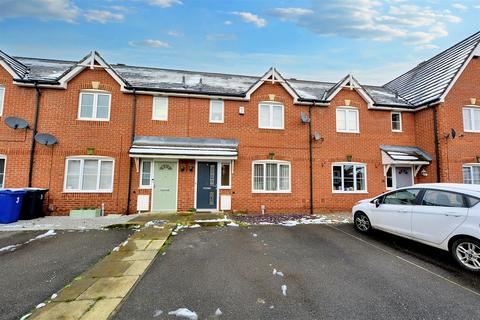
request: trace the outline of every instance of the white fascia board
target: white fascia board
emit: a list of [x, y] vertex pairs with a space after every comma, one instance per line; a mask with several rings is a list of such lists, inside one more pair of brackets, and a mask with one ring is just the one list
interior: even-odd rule
[[440, 98], [439, 102], [445, 102], [445, 99], [448, 94], [457, 81], [472, 59], [475, 55], [479, 55], [480, 53], [480, 41], [472, 51], [468, 58], [467, 58], [462, 66], [450, 83], [445, 91]]
[[0, 60], [0, 65], [11, 75], [13, 79], [18, 79], [19, 77], [19, 76], [4, 60]]
[[[246, 92], [246, 99], [249, 100], [252, 93], [256, 91], [264, 82], [268, 81], [272, 82], [272, 84], [276, 82], [280, 83], [285, 90], [293, 97], [294, 101], [294, 103], [298, 103], [299, 96], [296, 93], [287, 83], [285, 79], [283, 77], [276, 69], [272, 68], [270, 68], [260, 80]], [[268, 79], [271, 77], [273, 80]]]
[[342, 89], [346, 88], [346, 84], [350, 82], [351, 86], [352, 87], [348, 87], [352, 90], [355, 90], [367, 103], [369, 109], [373, 107], [374, 102], [368, 94], [353, 76], [350, 74], [349, 76], [344, 79], [344, 80], [336, 90], [326, 98], [328, 99], [326, 100], [331, 101]]

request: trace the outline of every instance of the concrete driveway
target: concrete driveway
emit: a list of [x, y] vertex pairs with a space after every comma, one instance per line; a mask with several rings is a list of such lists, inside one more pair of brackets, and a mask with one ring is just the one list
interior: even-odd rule
[[480, 319], [480, 277], [458, 269], [446, 253], [406, 240], [378, 232], [368, 236], [359, 235], [349, 224], [335, 226], [319, 225], [305, 225], [293, 227], [274, 226], [207, 228], [189, 230], [179, 234], [165, 255], [158, 257], [113, 319], [181, 319], [167, 313], [183, 308], [196, 312], [198, 319], [420, 319]]
[[[104, 256], [120, 243], [126, 239], [130, 231], [124, 230], [114, 230], [102, 231], [98, 230], [82, 231], [55, 231], [56, 234], [31, 241], [47, 231], [0, 232], [0, 319], [18, 319], [30, 311], [73, 280], [77, 276]], [[11, 251], [12, 246], [15, 246], [15, 251]]]

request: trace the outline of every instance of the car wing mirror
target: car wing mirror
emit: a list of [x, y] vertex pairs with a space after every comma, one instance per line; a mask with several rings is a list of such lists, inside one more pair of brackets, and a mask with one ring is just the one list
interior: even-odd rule
[[378, 208], [380, 205], [381, 204], [379, 199], [375, 199], [374, 202], [375, 206]]

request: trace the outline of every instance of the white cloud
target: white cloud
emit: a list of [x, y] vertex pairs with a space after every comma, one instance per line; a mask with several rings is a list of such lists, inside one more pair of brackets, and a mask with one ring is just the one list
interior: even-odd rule
[[453, 3], [452, 6], [453, 8], [461, 10], [465, 10], [469, 8], [465, 5], [460, 3]]
[[181, 5], [184, 3], [180, 0], [151, 0], [148, 2], [152, 5], [157, 6], [164, 8], [170, 7], [174, 5]]
[[428, 6], [412, 4], [409, 0], [402, 1], [394, 0], [388, 1], [366, 0], [334, 0], [330, 1], [312, 0], [310, 8], [290, 7], [271, 9], [270, 14], [284, 21], [292, 22], [315, 33], [325, 36], [338, 36], [356, 39], [367, 39], [377, 41], [389, 41], [395, 39], [400, 39], [410, 44], [426, 47], [425, 45], [437, 39], [448, 35], [448, 24], [461, 22], [461, 18], [453, 14], [448, 10], [434, 9]]
[[232, 14], [239, 16], [244, 22], [249, 23], [255, 24], [257, 27], [261, 28], [266, 26], [267, 25], [267, 21], [264, 19], [259, 17], [259, 16], [249, 12], [240, 12], [234, 11], [236, 12], [232, 12]]
[[130, 41], [129, 44], [131, 46], [138, 47], [142, 47], [161, 48], [169, 48], [170, 46], [168, 43], [160, 40], [150, 39], [144, 39], [146, 40], [136, 41]]
[[232, 25], [233, 23], [233, 22], [229, 20], [225, 20], [227, 21], [224, 21], [224, 25]]
[[109, 11], [103, 10], [87, 10], [84, 14], [85, 19], [89, 22], [98, 22], [104, 24], [111, 21], [117, 21], [115, 22], [123, 21], [124, 17], [124, 15], [120, 13], [114, 13]]
[[72, 1], [68, 0], [2, 0], [0, 3], [0, 19], [18, 17], [32, 17], [44, 20], [60, 20], [69, 22], [73, 22], [80, 14], [80, 10]]

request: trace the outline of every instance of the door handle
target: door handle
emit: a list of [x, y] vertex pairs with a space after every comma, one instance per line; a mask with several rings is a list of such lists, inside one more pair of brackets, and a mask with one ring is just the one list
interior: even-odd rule
[[398, 211], [398, 212], [403, 213], [407, 213], [411, 210], [405, 209], [401, 209], [399, 210]]
[[203, 187], [203, 190], [209, 190], [212, 188], [210, 187]]
[[443, 215], [448, 216], [459, 217], [462, 216], [456, 213], [446, 213]]
[[160, 191], [170, 191], [170, 189], [166, 188], [161, 188]]

